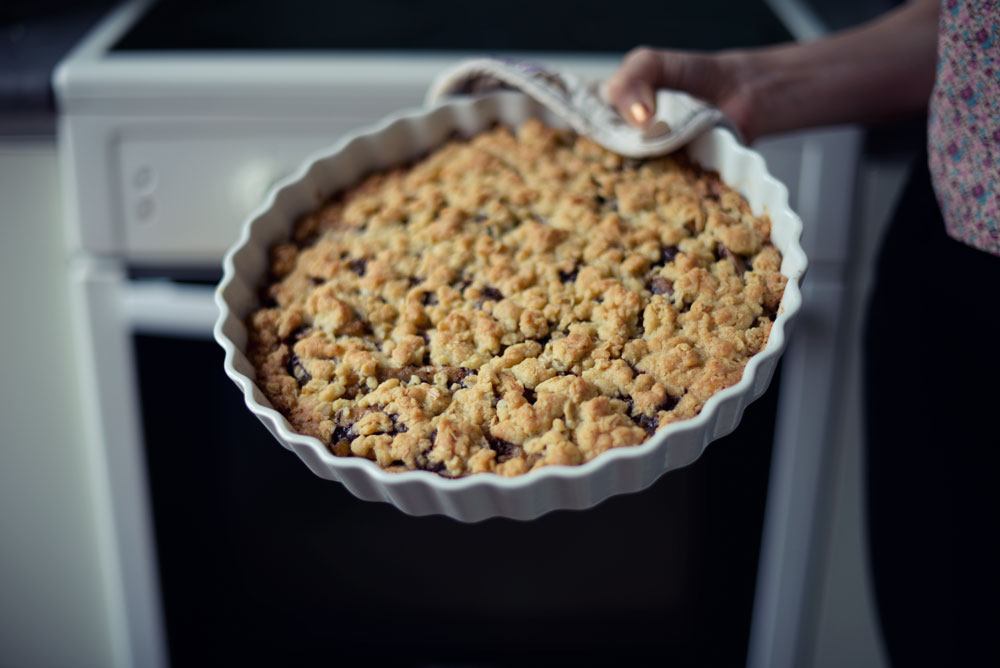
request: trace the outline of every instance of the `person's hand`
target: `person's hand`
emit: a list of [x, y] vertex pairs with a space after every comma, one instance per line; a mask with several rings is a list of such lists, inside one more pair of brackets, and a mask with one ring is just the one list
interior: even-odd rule
[[719, 108], [737, 125], [748, 143], [758, 135], [753, 120], [755, 101], [746, 60], [739, 52], [725, 52], [714, 54], [661, 50], [641, 46], [629, 52], [618, 69], [606, 82], [606, 90], [610, 101], [624, 118], [638, 127], [646, 126], [655, 113], [655, 91], [661, 88], [682, 90]]
[[925, 111], [934, 82], [937, 55], [939, 0], [913, 0], [863, 25], [812, 42], [792, 43], [754, 49], [704, 53], [638, 48], [627, 54], [618, 70], [606, 82], [608, 97], [625, 119], [643, 128], [655, 113], [655, 92], [659, 87], [684, 91], [721, 109], [737, 126], [748, 143], [763, 135], [833, 124], [890, 121]]

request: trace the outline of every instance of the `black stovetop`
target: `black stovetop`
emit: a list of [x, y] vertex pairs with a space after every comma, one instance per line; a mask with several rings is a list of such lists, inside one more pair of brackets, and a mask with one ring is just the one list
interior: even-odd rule
[[637, 3], [626, 6], [607, 1], [543, 2], [536, 0], [507, 0], [501, 3], [476, 3], [454, 0], [415, 3], [402, 0], [367, 0], [363, 2], [314, 2], [310, 0], [284, 0], [279, 3], [256, 0], [211, 0], [205, 3], [188, 0], [163, 0], [144, 16], [114, 48], [119, 51], [180, 50], [371, 50], [623, 52], [639, 44], [705, 49], [759, 45], [792, 39], [789, 33], [761, 0]]

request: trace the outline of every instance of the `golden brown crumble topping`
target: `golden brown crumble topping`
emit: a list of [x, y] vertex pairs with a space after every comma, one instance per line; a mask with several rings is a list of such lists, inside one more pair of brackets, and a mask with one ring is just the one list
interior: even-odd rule
[[575, 134], [528, 121], [514, 133], [502, 126], [467, 140], [455, 140], [413, 165], [373, 175], [296, 223], [292, 239], [271, 249], [271, 282], [265, 289], [266, 306], [249, 316], [249, 356], [256, 369], [258, 385], [298, 432], [318, 437], [337, 455], [367, 457], [390, 471], [423, 469], [454, 477], [487, 470], [510, 476], [549, 464], [581, 464], [611, 448], [641, 443], [663, 425], [695, 416], [712, 394], [739, 381], [748, 358], [764, 347], [785, 285], [779, 252], [769, 243], [769, 219], [754, 216], [743, 198], [680, 154], [644, 161], [624, 159]]

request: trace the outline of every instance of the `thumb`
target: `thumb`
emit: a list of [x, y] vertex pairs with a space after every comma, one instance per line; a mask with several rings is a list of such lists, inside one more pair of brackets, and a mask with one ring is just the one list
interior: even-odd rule
[[656, 109], [655, 94], [652, 87], [646, 81], [635, 80], [618, 95], [612, 102], [624, 118], [637, 127], [645, 127], [655, 115]]
[[628, 54], [618, 69], [607, 81], [605, 90], [609, 101], [627, 121], [638, 127], [645, 127], [656, 113], [655, 90], [661, 83], [662, 73], [660, 58], [652, 49], [638, 49]]

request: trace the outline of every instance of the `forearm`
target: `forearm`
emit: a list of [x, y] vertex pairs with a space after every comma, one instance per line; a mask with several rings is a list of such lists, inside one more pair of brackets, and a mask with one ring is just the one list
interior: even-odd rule
[[864, 26], [812, 43], [785, 45], [751, 51], [720, 54], [740, 70], [741, 88], [746, 96], [745, 103], [734, 111], [745, 118], [737, 119], [751, 137], [806, 127], [843, 123], [884, 121], [918, 113], [926, 107], [934, 83], [939, 5], [936, 0], [916, 0]]

